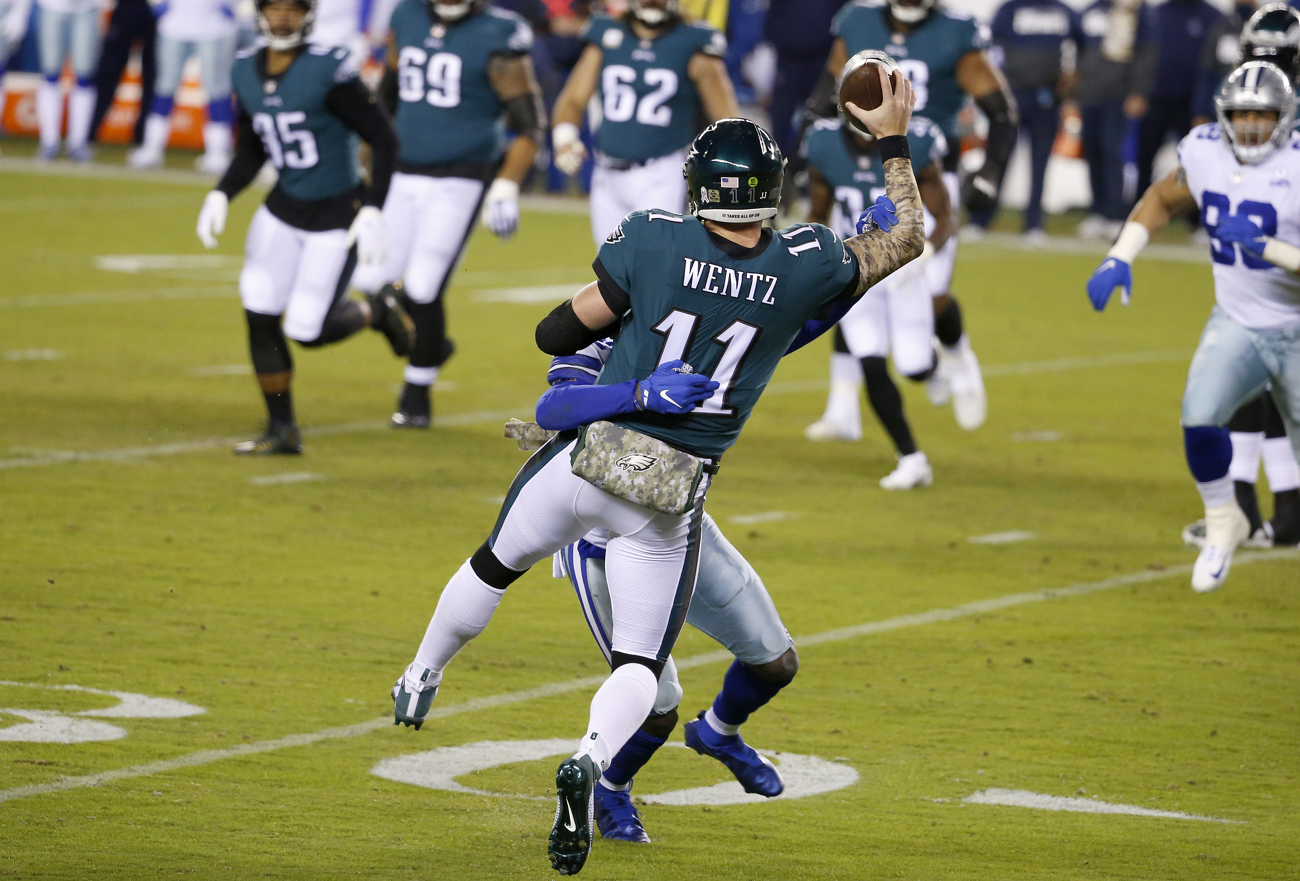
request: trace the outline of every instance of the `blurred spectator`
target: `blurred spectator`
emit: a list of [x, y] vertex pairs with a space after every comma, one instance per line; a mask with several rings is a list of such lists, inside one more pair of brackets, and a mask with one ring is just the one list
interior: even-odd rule
[[738, 103], [742, 105], [755, 103], [755, 89], [746, 81], [742, 69], [743, 63], [763, 39], [765, 16], [767, 9], [767, 0], [735, 0], [729, 4], [729, 15], [724, 31], [727, 35], [728, 49], [725, 64], [737, 94]]
[[93, 158], [87, 143], [96, 99], [94, 79], [100, 45], [100, 0], [37, 0], [40, 11], [38, 28], [42, 80], [37, 95], [37, 110], [40, 138], [38, 161], [48, 161], [58, 156], [63, 126], [63, 96], [59, 83], [65, 60], [70, 60], [76, 81], [68, 102], [67, 155], [76, 162], [88, 162]]
[[[1007, 0], [996, 12], [991, 25], [991, 36], [1002, 57], [1003, 72], [1014, 94], [1019, 113], [1021, 135], [1029, 140], [1031, 160], [1031, 189], [1024, 217], [1024, 232], [1028, 238], [1038, 240], [1044, 235], [1042, 201], [1046, 170], [1059, 127], [1062, 97], [1071, 89], [1077, 47], [1083, 42], [1080, 17], [1060, 0]], [[995, 209], [971, 219], [977, 226], [988, 227]], [[1063, 68], [1063, 51], [1070, 55], [1070, 71]]]
[[345, 47], [361, 62], [369, 56], [369, 44], [365, 32], [371, 10], [371, 0], [317, 0], [316, 13], [307, 42], [313, 45], [332, 47]]
[[162, 165], [171, 130], [170, 117], [185, 65], [191, 54], [197, 53], [200, 62], [202, 83], [209, 99], [207, 119], [203, 132], [205, 152], [195, 164], [201, 170], [215, 175], [224, 172], [230, 161], [233, 106], [231, 98], [231, 72], [234, 60], [237, 30], [230, 0], [171, 0], [159, 7], [157, 52], [158, 68], [154, 94], [145, 127], [142, 145], [129, 156], [128, 162], [134, 168], [150, 168]]
[[[730, 10], [730, 0], [679, 0], [679, 10], [684, 17], [701, 20], [706, 22], [722, 33], [726, 34]], [[623, 6], [628, 5], [624, 1]]]
[[1256, 10], [1255, 0], [1240, 0], [1218, 21], [1214, 24], [1206, 35], [1199, 61], [1195, 91], [1192, 104], [1192, 126], [1215, 120], [1216, 115], [1213, 104], [1213, 97], [1225, 77], [1239, 63], [1241, 30]]
[[1202, 49], [1207, 35], [1222, 16], [1218, 10], [1205, 0], [1169, 0], [1153, 9], [1156, 42], [1159, 48], [1155, 75], [1146, 113], [1142, 114], [1138, 137], [1138, 168], [1137, 193], [1144, 193], [1151, 182], [1153, 160], [1170, 133], [1179, 139], [1190, 131], [1193, 101]]
[[1157, 58], [1152, 18], [1139, 0], [1099, 0], [1082, 12], [1083, 43], [1079, 52], [1075, 98], [1080, 106], [1084, 155], [1088, 165], [1092, 197], [1090, 214], [1078, 227], [1079, 236], [1107, 240], [1117, 234], [1129, 210], [1124, 195], [1124, 165], [1123, 150], [1127, 117], [1138, 118], [1145, 112]]
[[777, 74], [769, 108], [772, 124], [772, 134], [787, 156], [796, 155], [798, 144], [799, 117], [805, 103], [811, 95], [825, 67], [833, 39], [829, 26], [845, 0], [770, 0], [764, 30], [765, 39], [772, 44], [777, 54]]
[[148, 0], [117, 0], [111, 16], [103, 44], [96, 74], [97, 96], [90, 131], [96, 133], [112, 105], [116, 92], [134, 45], [138, 43], [141, 49], [141, 87], [140, 110], [135, 126], [133, 141], [138, 144], [142, 141], [147, 111], [152, 102], [156, 72], [155, 57], [156, 22], [154, 12]]
[[3, 87], [3, 78], [10, 57], [20, 46], [26, 34], [31, 8], [30, 0], [0, 0], [0, 121], [2, 121], [5, 104], [5, 93]]

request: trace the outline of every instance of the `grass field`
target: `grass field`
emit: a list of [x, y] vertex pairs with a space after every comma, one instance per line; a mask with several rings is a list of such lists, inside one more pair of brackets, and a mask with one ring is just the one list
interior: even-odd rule
[[[445, 792], [372, 775], [379, 762], [450, 745], [579, 737], [602, 664], [568, 586], [542, 565], [514, 585], [492, 625], [450, 668], [432, 721], [419, 732], [391, 727], [389, 686], [411, 657], [445, 580], [484, 538], [521, 456], [500, 434], [506, 416], [528, 417], [547, 366], [531, 335], [550, 302], [517, 303], [537, 288], [585, 283], [593, 254], [585, 217], [570, 210], [527, 211], [515, 243], [477, 235], [449, 296], [449, 328], [459, 347], [436, 397], [438, 425], [426, 434], [386, 429], [402, 367], [374, 333], [322, 351], [297, 351], [297, 405], [308, 448], [301, 459], [237, 460], [228, 448], [261, 425], [234, 281], [254, 193], [236, 201], [220, 250], [205, 255], [193, 235], [201, 183], [28, 173], [8, 159], [0, 177], [0, 696], [0, 876], [19, 878], [546, 878], [555, 755], [468, 772], [458, 782], [496, 795]], [[883, 435], [870, 423], [860, 444], [809, 445], [800, 432], [823, 408], [827, 347], [817, 343], [784, 363], [710, 494], [709, 511], [764, 578], [802, 652], [799, 678], [744, 729], [755, 746], [834, 761], [857, 772], [853, 785], [806, 798], [737, 805], [643, 806], [651, 846], [597, 842], [583, 877], [594, 879], [839, 879], [1294, 878], [1300, 876], [1300, 558], [1295, 551], [1242, 553], [1225, 589], [1195, 596], [1178, 530], [1200, 512], [1182, 457], [1178, 403], [1189, 358], [1212, 300], [1208, 261], [1154, 258], [1138, 263], [1133, 307], [1094, 315], [1081, 289], [1097, 254], [965, 246], [955, 282], [988, 377], [990, 420], [968, 435], [913, 387], [904, 388], [916, 434], [936, 469], [933, 489], [890, 495], [875, 486], [893, 461]], [[688, 628], [678, 645], [687, 718], [709, 703], [727, 666], [709, 640]], [[667, 748], [637, 779], [639, 796], [727, 781], [720, 763]], [[1057, 811], [965, 801], [988, 790], [1011, 790], [1232, 821]], [[111, 691], [166, 698], [204, 709], [200, 715], [77, 716], [118, 705]], [[37, 723], [100, 735], [75, 744], [13, 739]], [[975, 544], [970, 538], [1018, 531], [1023, 541]]]

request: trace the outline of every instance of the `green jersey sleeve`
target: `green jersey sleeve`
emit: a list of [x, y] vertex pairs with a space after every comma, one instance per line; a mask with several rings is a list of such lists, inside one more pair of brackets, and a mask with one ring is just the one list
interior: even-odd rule
[[609, 235], [599, 249], [593, 267], [606, 302], [615, 313], [622, 317], [630, 307], [630, 298], [628, 293], [632, 288], [636, 274], [639, 251], [643, 250], [648, 233], [647, 212], [639, 211], [628, 215]]

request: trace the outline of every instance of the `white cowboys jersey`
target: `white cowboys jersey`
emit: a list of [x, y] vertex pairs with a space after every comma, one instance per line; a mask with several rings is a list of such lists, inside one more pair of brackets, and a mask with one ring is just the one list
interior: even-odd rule
[[1300, 134], [1292, 133], [1288, 141], [1256, 165], [1239, 164], [1217, 122], [1195, 127], [1179, 144], [1178, 153], [1188, 186], [1200, 208], [1202, 221], [1209, 236], [1217, 304], [1231, 320], [1249, 329], [1268, 330], [1300, 325], [1300, 277], [1240, 250], [1235, 244], [1218, 241], [1214, 234], [1221, 220], [1233, 215], [1247, 216], [1269, 236], [1300, 247]]
[[157, 33], [169, 39], [184, 42], [198, 42], [232, 37], [237, 29], [234, 12], [234, 0], [169, 0], [166, 5], [166, 11], [159, 20]]

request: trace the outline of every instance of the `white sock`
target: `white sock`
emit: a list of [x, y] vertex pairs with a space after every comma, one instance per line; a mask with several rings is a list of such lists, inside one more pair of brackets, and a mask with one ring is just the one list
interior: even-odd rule
[[73, 90], [69, 99], [68, 110], [68, 150], [79, 149], [87, 145], [91, 133], [90, 129], [96, 101], [96, 88], [77, 86]]
[[962, 354], [971, 348], [969, 338], [964, 332], [956, 344], [953, 347], [943, 346], [944, 350], [949, 354], [953, 356], [957, 356]]
[[416, 662], [432, 671], [426, 685], [439, 685], [446, 666], [461, 648], [485, 629], [506, 591], [488, 586], [475, 574], [468, 559], [450, 580], [443, 591], [415, 658]]
[[641, 664], [629, 663], [614, 670], [592, 699], [588, 729], [575, 756], [590, 755], [604, 772], [614, 756], [645, 720], [653, 708], [658, 689], [658, 682], [649, 668]]
[[1257, 481], [1260, 464], [1261, 447], [1265, 435], [1261, 432], [1230, 432], [1232, 446], [1232, 458], [1229, 472], [1234, 480], [1253, 483]]
[[830, 369], [830, 391], [822, 420], [835, 423], [855, 426], [860, 425], [860, 396], [863, 380], [860, 363], [852, 355], [833, 351], [831, 356]]
[[600, 781], [600, 785], [609, 790], [622, 792], [630, 790], [631, 786], [631, 781], [623, 784], [616, 784], [608, 780], [608, 778], [602, 775]]
[[1196, 486], [1206, 508], [1214, 508], [1236, 502], [1232, 475], [1229, 474], [1215, 480], [1207, 482], [1196, 482]]
[[161, 154], [165, 151], [170, 135], [171, 126], [169, 117], [151, 113], [147, 116], [142, 143], [142, 148], [149, 153]]
[[58, 149], [61, 139], [63, 104], [63, 97], [59, 85], [42, 79], [37, 94], [37, 112], [41, 147]]
[[1297, 464], [1294, 450], [1288, 437], [1266, 438], [1262, 444], [1262, 455], [1265, 473], [1267, 477], [1270, 490], [1276, 493], [1300, 488], [1300, 468]]
[[227, 123], [209, 122], [204, 124], [203, 135], [205, 154], [214, 157], [220, 157], [224, 160], [229, 157], [231, 150], [231, 126]]
[[404, 378], [406, 382], [415, 385], [431, 386], [435, 383], [439, 375], [440, 371], [440, 367], [416, 367], [408, 364], [404, 371]]
[[738, 734], [740, 729], [740, 725], [734, 725], [723, 722], [715, 713], [711, 705], [705, 712], [704, 720], [717, 734], [728, 736], [733, 736]]

